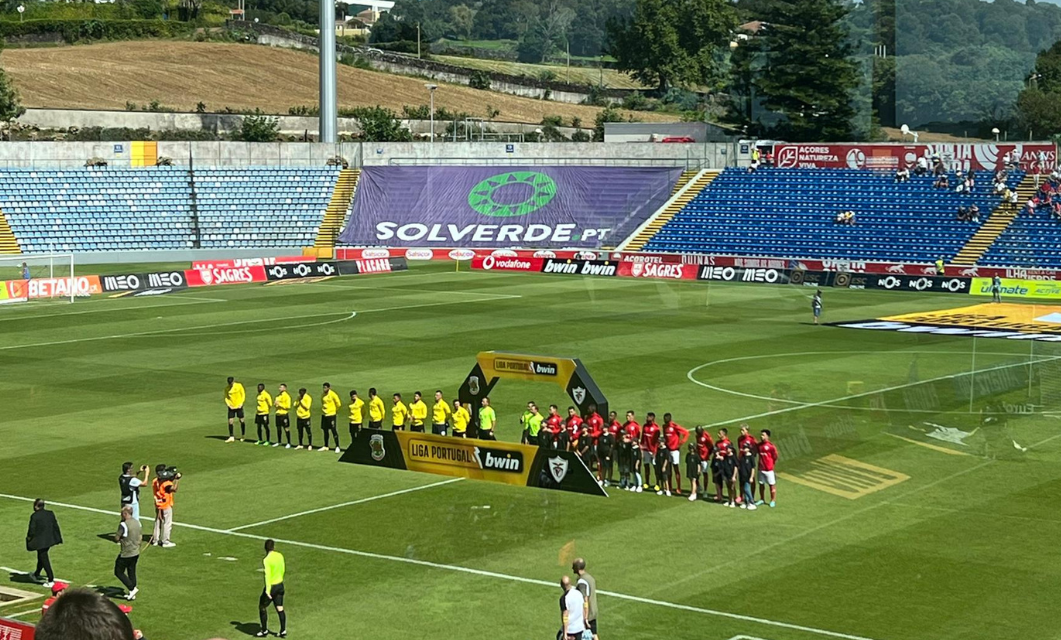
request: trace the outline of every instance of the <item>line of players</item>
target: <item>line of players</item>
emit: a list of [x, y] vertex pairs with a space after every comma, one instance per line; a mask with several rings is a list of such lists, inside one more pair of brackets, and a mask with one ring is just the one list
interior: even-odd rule
[[[257, 445], [278, 447], [286, 441], [285, 448], [313, 450], [312, 412], [314, 400], [305, 388], [300, 388], [295, 399], [288, 393], [286, 384], [280, 384], [275, 398], [267, 391], [264, 384], [258, 383], [255, 401], [255, 423], [257, 430]], [[472, 417], [468, 409], [457, 400], [448, 404], [441, 391], [435, 391], [435, 401], [430, 410], [418, 390], [409, 405], [404, 404], [400, 393], [393, 394], [390, 412], [390, 428], [403, 431], [407, 426], [411, 431], [424, 432], [430, 414], [433, 434], [469, 437]], [[367, 412], [369, 428], [382, 429], [388, 410], [374, 387], [370, 388], [368, 403], [360, 398], [356, 390], [350, 390], [348, 403], [350, 443], [364, 426]], [[334, 439], [334, 452], [341, 453], [341, 446], [337, 429], [338, 412], [344, 405], [338, 394], [325, 381], [320, 398], [320, 425], [325, 444], [316, 451], [332, 451], [331, 440]], [[239, 420], [241, 442], [247, 437], [244, 410], [246, 391], [241, 383], [229, 376], [224, 395], [228, 413], [228, 442], [235, 442], [234, 423]], [[488, 398], [484, 398], [478, 414], [477, 438], [493, 440], [496, 417]], [[293, 408], [295, 412], [298, 444], [293, 447], [290, 425], [290, 413]], [[270, 415], [275, 409], [276, 441], [271, 440]]]
[[[681, 450], [690, 438], [690, 431], [674, 422], [670, 413], [664, 413], [662, 424], [658, 424], [654, 412], [647, 413], [644, 424], [638, 424], [634, 411], [627, 411], [625, 423], [620, 423], [616, 412], [610, 412], [607, 426], [592, 403], [586, 416], [580, 417], [574, 407], [569, 407], [566, 419], [561, 416], [556, 405], [550, 405], [548, 417], [543, 418], [534, 402], [530, 402], [521, 418], [524, 443], [574, 451], [597, 473], [598, 482], [605, 486], [614, 484], [613, 472], [616, 461], [619, 468], [619, 488], [634, 492], [653, 490], [659, 495], [682, 495]], [[729, 439], [727, 429], [719, 428], [716, 441], [702, 425], [695, 428], [695, 439], [688, 443], [686, 457], [686, 476], [691, 482], [689, 501], [696, 501], [698, 494], [709, 500], [709, 476], [715, 487], [714, 501], [733, 507], [756, 509], [756, 505], [766, 503], [766, 490], [768, 486], [770, 507], [776, 506], [776, 483], [775, 468], [779, 454], [768, 429], [761, 430], [759, 441], [751, 434], [747, 424], [742, 424], [736, 447]], [[761, 499], [755, 501], [753, 484], [757, 480]]]

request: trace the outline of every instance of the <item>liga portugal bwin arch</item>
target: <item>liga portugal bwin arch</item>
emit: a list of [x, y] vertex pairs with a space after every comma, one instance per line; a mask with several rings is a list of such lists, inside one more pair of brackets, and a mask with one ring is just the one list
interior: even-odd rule
[[[463, 382], [458, 393], [459, 400], [474, 407], [479, 407], [482, 398], [488, 396], [501, 378], [554, 383], [563, 388], [579, 410], [580, 415], [587, 414], [589, 405], [595, 405], [599, 414], [606, 419], [609, 412], [608, 401], [579, 359], [496, 351], [484, 351], [477, 354], [477, 362]], [[478, 428], [477, 411], [473, 411], [475, 427]]]

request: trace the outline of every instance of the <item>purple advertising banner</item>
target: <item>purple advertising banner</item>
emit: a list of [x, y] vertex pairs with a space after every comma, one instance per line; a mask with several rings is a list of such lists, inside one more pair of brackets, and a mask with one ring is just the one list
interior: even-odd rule
[[341, 245], [362, 246], [509, 248], [527, 247], [542, 248], [580, 247], [591, 248], [618, 244], [668, 200], [682, 168], [495, 166], [427, 167], [386, 167], [364, 167], [359, 181], [350, 223], [338, 238]]

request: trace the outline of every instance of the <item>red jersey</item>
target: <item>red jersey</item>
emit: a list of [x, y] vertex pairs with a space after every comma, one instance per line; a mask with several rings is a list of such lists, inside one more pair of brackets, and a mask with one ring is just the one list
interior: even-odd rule
[[733, 452], [733, 446], [731, 442], [727, 437], [715, 443], [715, 452], [717, 453], [721, 450], [725, 449], [730, 456]]
[[578, 439], [583, 423], [582, 418], [576, 415], [574, 416], [570, 416], [566, 419], [565, 424], [569, 437], [572, 442]]
[[629, 421], [623, 425], [622, 432], [622, 436], [623, 440], [628, 440], [635, 443], [638, 441], [641, 431], [641, 426], [635, 421]]
[[618, 421], [612, 421], [607, 428], [607, 429], [616, 440], [617, 443], [619, 440], [619, 434], [623, 427]]
[[697, 437], [697, 452], [701, 461], [707, 461], [714, 447], [714, 443], [709, 433], [705, 432]]
[[689, 438], [689, 431], [680, 425], [672, 421], [666, 424], [663, 429], [663, 435], [666, 448], [670, 451], [678, 451], [681, 447]]
[[758, 444], [754, 436], [742, 434], [738, 439], [738, 451], [742, 451], [746, 442], [750, 443], [753, 453], [757, 450]]
[[653, 422], [643, 425], [640, 440], [640, 448], [644, 451], [648, 451], [654, 455], [657, 453], [659, 444], [661, 430], [658, 424]]
[[545, 429], [552, 435], [554, 440], [555, 440], [563, 428], [563, 419], [558, 415], [551, 415], [546, 418], [543, 424]]
[[758, 450], [759, 454], [758, 465], [759, 469], [765, 471], [773, 471], [778, 457], [778, 452], [773, 443], [764, 441], [758, 444]]
[[592, 438], [594, 445], [598, 444], [598, 440], [604, 429], [604, 420], [599, 414], [594, 412], [586, 420], [586, 424]]

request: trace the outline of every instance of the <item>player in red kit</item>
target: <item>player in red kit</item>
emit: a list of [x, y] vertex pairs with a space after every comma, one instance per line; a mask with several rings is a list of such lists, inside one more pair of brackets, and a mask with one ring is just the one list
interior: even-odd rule
[[605, 487], [614, 482], [612, 478], [612, 470], [619, 453], [620, 435], [622, 427], [617, 418], [617, 413], [613, 411], [609, 415], [609, 422], [599, 439], [598, 456], [601, 463], [600, 475]]
[[[646, 414], [646, 421], [641, 430], [640, 447], [642, 468], [644, 473], [644, 485], [639, 477], [638, 485], [646, 489], [650, 489], [650, 471], [655, 465], [655, 461], [658, 450], [660, 434], [660, 428], [655, 421], [655, 415], [652, 411]], [[662, 480], [657, 470], [655, 485], [651, 488], [659, 495], [663, 495]]]
[[[740, 435], [738, 438], [736, 449], [738, 453], [738, 463], [744, 455], [743, 451], [751, 450], [753, 458], [758, 447], [758, 443], [750, 431], [750, 426], [746, 423], [740, 424]], [[743, 494], [742, 490], [737, 500], [738, 504], [742, 504]], [[745, 448], [746, 443], [750, 449]]]
[[549, 415], [543, 423], [540, 435], [542, 441], [541, 446], [548, 448], [555, 449], [559, 447], [558, 443], [560, 439], [563, 428], [563, 419], [559, 414], [557, 405], [550, 405], [549, 410]]
[[581, 417], [577, 413], [575, 407], [569, 406], [568, 411], [568, 415], [565, 421], [563, 438], [561, 448], [567, 448], [573, 451], [576, 449], [580, 434], [584, 423]]
[[672, 477], [677, 477], [676, 494], [681, 496], [681, 473], [680, 460], [681, 448], [689, 438], [689, 431], [673, 421], [671, 413], [665, 413], [662, 431], [663, 443], [666, 448], [668, 457], [668, 464], [664, 478], [666, 495], [670, 497], [673, 486]]
[[698, 455], [700, 465], [699, 480], [699, 488], [694, 484], [693, 492], [690, 496], [690, 501], [695, 501], [697, 498], [697, 488], [707, 497], [709, 482], [709, 460], [714, 447], [714, 443], [708, 431], [702, 426], [697, 426], [695, 431], [696, 439], [696, 451]]
[[601, 458], [599, 448], [599, 444], [600, 438], [604, 431], [604, 421], [597, 411], [595, 403], [588, 406], [588, 413], [584, 419], [584, 429], [588, 431], [589, 435], [592, 440], [592, 447], [590, 453], [590, 466], [595, 461], [599, 484], [604, 480], [600, 477], [600, 462]]
[[640, 460], [638, 443], [641, 432], [641, 426], [636, 422], [634, 412], [629, 410], [626, 414], [626, 420], [620, 432], [620, 450], [619, 454], [620, 468], [620, 487], [630, 491], [642, 492], [642, 488], [640, 480]]
[[776, 490], [775, 465], [778, 458], [778, 453], [777, 449], [770, 440], [771, 434], [770, 430], [764, 428], [761, 432], [761, 440], [758, 446], [758, 479], [760, 499], [756, 504], [763, 504], [765, 500], [765, 488], [768, 484], [770, 491], [770, 507], [776, 507]]

